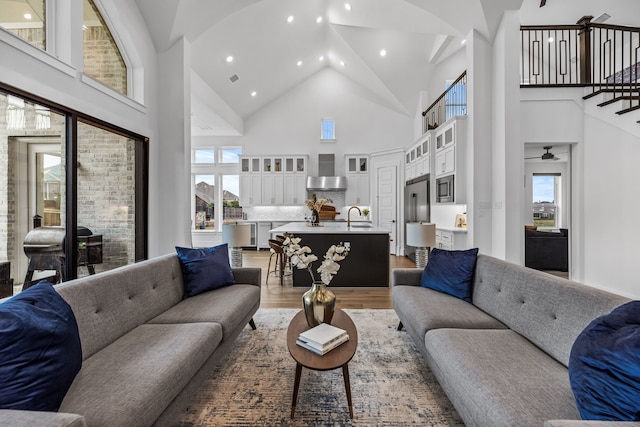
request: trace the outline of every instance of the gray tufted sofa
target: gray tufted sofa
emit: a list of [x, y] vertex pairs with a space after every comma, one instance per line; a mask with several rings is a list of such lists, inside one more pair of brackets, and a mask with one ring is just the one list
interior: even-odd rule
[[83, 364], [64, 400], [58, 413], [28, 411], [0, 410], [0, 426], [133, 426], [172, 425], [177, 417], [188, 405], [196, 389], [210, 375], [215, 364], [222, 360], [236, 338], [249, 322], [255, 330], [252, 317], [260, 305], [261, 270], [257, 268], [233, 268], [235, 284], [194, 296], [183, 300], [183, 278], [178, 256], [171, 254], [57, 285], [56, 289], [71, 306], [78, 322], [83, 354]]
[[405, 328], [414, 341], [445, 392], [467, 426], [568, 427], [586, 426], [601, 427], [617, 425], [640, 426], [640, 423], [593, 422], [581, 421], [570, 385], [567, 366], [571, 348], [579, 333], [594, 319], [629, 301], [625, 298], [531, 269], [480, 254], [477, 259], [473, 282], [472, 304], [442, 293], [420, 286], [421, 269], [395, 269], [392, 273], [393, 304], [401, 322], [399, 328]]

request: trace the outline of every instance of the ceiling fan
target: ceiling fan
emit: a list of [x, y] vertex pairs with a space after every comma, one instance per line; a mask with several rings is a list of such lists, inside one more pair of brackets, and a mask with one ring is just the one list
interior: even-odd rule
[[[532, 159], [551, 160], [558, 161], [556, 160], [561, 160], [560, 158], [555, 156], [554, 154], [549, 151], [552, 147], [553, 146], [544, 146], [546, 147], [542, 147], [547, 151], [545, 153], [540, 156], [533, 157], [529, 157], [525, 158], [525, 160]], [[559, 153], [562, 154], [564, 153]]]

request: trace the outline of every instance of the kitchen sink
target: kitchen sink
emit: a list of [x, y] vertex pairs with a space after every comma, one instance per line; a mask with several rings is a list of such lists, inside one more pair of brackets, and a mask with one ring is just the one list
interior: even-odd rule
[[370, 224], [354, 224], [349, 227], [353, 228], [370, 228], [374, 227]]

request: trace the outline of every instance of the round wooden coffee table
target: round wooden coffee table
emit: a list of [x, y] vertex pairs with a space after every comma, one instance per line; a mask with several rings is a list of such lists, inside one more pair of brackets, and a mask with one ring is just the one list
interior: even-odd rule
[[348, 363], [354, 355], [357, 347], [358, 338], [356, 328], [351, 318], [341, 309], [336, 309], [331, 324], [339, 328], [346, 330], [349, 336], [349, 340], [322, 356], [316, 354], [296, 344], [296, 340], [300, 333], [310, 329], [308, 325], [303, 311], [298, 312], [290, 322], [287, 332], [287, 343], [289, 352], [296, 362], [296, 370], [291, 412], [291, 419], [294, 416], [302, 369], [303, 367], [314, 370], [321, 371], [333, 370], [342, 367], [350, 418], [353, 418], [353, 411], [348, 367]]

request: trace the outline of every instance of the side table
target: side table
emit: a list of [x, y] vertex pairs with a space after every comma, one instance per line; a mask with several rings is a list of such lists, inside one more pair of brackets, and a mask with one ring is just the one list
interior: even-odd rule
[[342, 368], [350, 417], [353, 418], [353, 410], [348, 367], [348, 363], [354, 355], [357, 347], [358, 338], [356, 328], [351, 318], [342, 309], [336, 309], [331, 324], [347, 331], [349, 338], [347, 342], [321, 356], [296, 344], [296, 340], [300, 333], [310, 329], [308, 325], [303, 311], [298, 312], [290, 322], [287, 332], [287, 344], [289, 352], [296, 362], [296, 369], [291, 412], [291, 418], [294, 417], [302, 370], [303, 367], [314, 370], [321, 371], [333, 370], [338, 368]]

